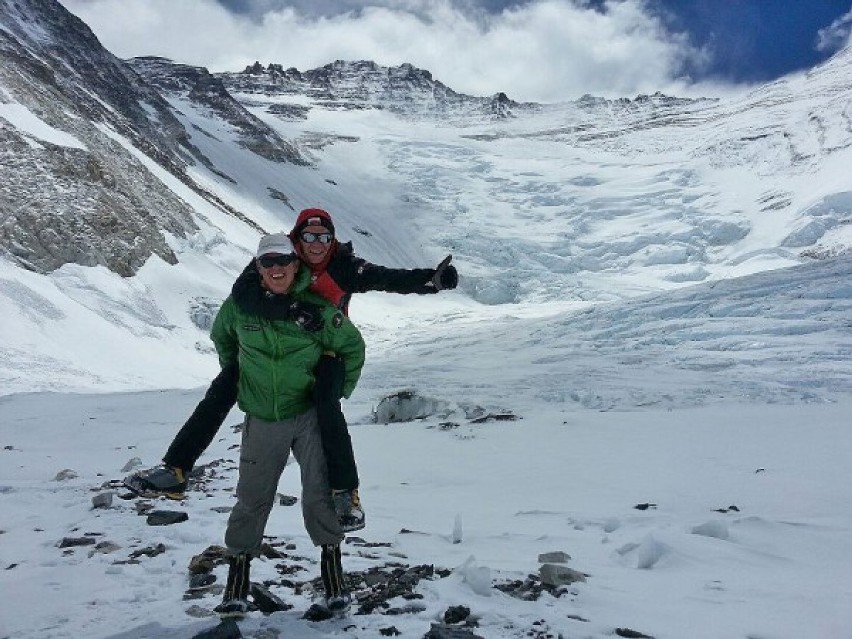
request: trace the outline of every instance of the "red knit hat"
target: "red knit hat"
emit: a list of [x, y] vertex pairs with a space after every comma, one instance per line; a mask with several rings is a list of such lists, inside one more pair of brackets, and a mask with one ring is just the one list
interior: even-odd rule
[[327, 211], [319, 208], [309, 208], [301, 211], [297, 218], [293, 229], [290, 234], [291, 238], [295, 238], [300, 232], [304, 228], [308, 226], [321, 226], [327, 229], [330, 233], [335, 234], [334, 225], [330, 215]]

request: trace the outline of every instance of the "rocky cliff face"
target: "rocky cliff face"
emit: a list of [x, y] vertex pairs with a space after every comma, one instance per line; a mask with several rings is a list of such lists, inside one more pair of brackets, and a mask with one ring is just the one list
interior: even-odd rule
[[[431, 72], [406, 64], [394, 67], [381, 66], [371, 61], [338, 61], [304, 72], [292, 68], [284, 69], [282, 65], [272, 63], [264, 66], [258, 62], [239, 73], [225, 73], [219, 75], [226, 87], [233, 93], [273, 95], [305, 95], [322, 108], [347, 110], [360, 109], [384, 109], [406, 117], [425, 118], [440, 118], [448, 116], [478, 116], [490, 118], [512, 117], [513, 112], [535, 109], [537, 105], [512, 101], [503, 92], [489, 98], [459, 94], [431, 76]], [[303, 116], [304, 112], [286, 112], [278, 104], [279, 114]]]
[[133, 275], [153, 254], [172, 264], [177, 260], [166, 239], [169, 234], [181, 238], [196, 230], [195, 211], [154, 175], [158, 172], [175, 177], [182, 185], [224, 211], [255, 227], [250, 219], [195, 182], [187, 173], [187, 167], [198, 162], [217, 172], [216, 166], [195, 147], [169, 100], [173, 93], [208, 106], [212, 116], [223, 120], [239, 132], [239, 143], [261, 156], [277, 162], [306, 163], [297, 150], [236, 103], [218, 80], [202, 69], [151, 60], [137, 64], [139, 73], [104, 49], [88, 27], [54, 0], [0, 0], [0, 173], [0, 253], [26, 269], [47, 273], [69, 262], [89, 266], [102, 265], [125, 276]]
[[104, 49], [86, 25], [52, 0], [0, 1], [0, 116], [0, 132], [2, 184], [0, 188], [0, 251], [25, 268], [45, 273], [68, 262], [103, 266], [127, 276], [133, 273], [154, 253], [170, 263], [176, 260], [163, 235], [163, 230], [181, 236], [195, 229], [191, 209], [149, 172], [129, 147], [138, 149], [171, 174], [182, 177], [190, 153], [181, 145], [187, 134], [162, 98], [121, 62]]
[[277, 162], [287, 162], [304, 165], [308, 164], [296, 148], [260, 120], [251, 114], [227, 91], [220, 78], [209, 73], [206, 68], [180, 64], [160, 57], [140, 57], [128, 61], [131, 67], [165, 97], [187, 100], [206, 109], [212, 117], [228, 123], [237, 131], [239, 144], [264, 158]]

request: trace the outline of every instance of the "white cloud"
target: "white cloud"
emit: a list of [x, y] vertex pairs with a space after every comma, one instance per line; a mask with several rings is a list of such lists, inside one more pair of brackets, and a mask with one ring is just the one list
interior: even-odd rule
[[838, 18], [827, 27], [818, 31], [815, 47], [819, 52], [833, 52], [848, 46], [852, 45], [852, 8], [850, 11]]
[[63, 4], [89, 24], [105, 46], [118, 56], [161, 55], [177, 61], [209, 67], [212, 71], [239, 70], [257, 60], [306, 70], [340, 59], [369, 59], [386, 66], [408, 62], [432, 72], [433, 76], [459, 92], [488, 96], [502, 90], [516, 100], [556, 101], [575, 98], [585, 93], [624, 97], [658, 90], [683, 93], [687, 83], [677, 79], [686, 63], [700, 64], [701, 56], [682, 35], [672, 34], [646, 10], [645, 0], [610, 1], [604, 14], [569, 0], [543, 0], [490, 15], [459, 11], [449, 0], [418, 0], [416, 10], [410, 8], [375, 6], [332, 17], [307, 18], [292, 7], [268, 12], [261, 21], [237, 16], [210, 0], [62, 0]]

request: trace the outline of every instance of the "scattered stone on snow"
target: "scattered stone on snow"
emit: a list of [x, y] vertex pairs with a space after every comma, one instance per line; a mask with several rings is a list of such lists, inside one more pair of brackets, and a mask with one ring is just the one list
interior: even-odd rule
[[188, 590], [194, 591], [206, 589], [217, 581], [216, 575], [211, 573], [196, 573], [190, 575]]
[[210, 508], [213, 511], [222, 514], [229, 513], [234, 508], [231, 506], [218, 506]]
[[146, 524], [150, 526], [160, 526], [171, 525], [189, 520], [188, 513], [181, 511], [157, 510], [152, 510], [147, 516]]
[[625, 627], [626, 628], [616, 628], [615, 634], [620, 637], [624, 637], [630, 639], [654, 639], [654, 637]]
[[646, 510], [651, 509], [655, 509], [657, 508], [657, 504], [651, 503], [641, 503], [634, 506], [635, 509], [643, 511]]
[[538, 563], [566, 563], [571, 560], [571, 556], [563, 551], [554, 551], [552, 552], [543, 553], [538, 556]]
[[542, 582], [539, 576], [530, 573], [525, 580], [510, 580], [503, 582], [498, 582], [494, 584], [494, 588], [510, 596], [523, 601], [536, 601], [541, 597], [542, 593], [547, 592], [556, 599], [570, 592], [565, 586], [554, 586]]
[[138, 501], [134, 503], [134, 508], [138, 516], [146, 514], [151, 511], [154, 507], [153, 503], [146, 501]]
[[547, 563], [540, 566], [540, 577], [543, 584], [555, 587], [567, 585], [577, 582], [586, 582], [586, 575], [561, 564]]
[[278, 495], [279, 501], [280, 506], [291, 506], [295, 505], [298, 501], [298, 497], [288, 495], [284, 495], [279, 493]]
[[241, 639], [243, 636], [236, 621], [232, 620], [222, 620], [217, 626], [194, 635], [192, 639]]
[[89, 557], [93, 557], [96, 554], [108, 554], [116, 551], [121, 549], [121, 546], [113, 542], [109, 541], [103, 541], [96, 544], [94, 549], [89, 552]]
[[166, 548], [163, 543], [159, 543], [155, 546], [150, 546], [134, 551], [130, 555], [130, 559], [137, 559], [142, 556], [155, 557], [166, 552]]
[[372, 414], [374, 422], [384, 424], [406, 422], [433, 416], [439, 414], [446, 417], [452, 412], [448, 402], [420, 395], [416, 390], [402, 390], [381, 399]]
[[445, 624], [458, 624], [468, 619], [471, 613], [470, 609], [462, 605], [450, 606], [445, 612], [443, 616], [443, 620]]
[[54, 478], [54, 481], [65, 481], [78, 478], [78, 474], [74, 470], [70, 469], [63, 469], [62, 471], [58, 472]]
[[394, 626], [388, 626], [390, 627], [379, 628], [379, 632], [381, 636], [400, 636], [401, 632]]
[[491, 413], [469, 420], [474, 424], [479, 424], [491, 421], [516, 421], [521, 418], [510, 412], [502, 412], [500, 413]]
[[60, 548], [66, 548], [86, 546], [96, 544], [96, 539], [90, 536], [84, 536], [82, 537], [64, 537], [57, 546]]
[[723, 508], [715, 509], [715, 512], [723, 513], [734, 512], [740, 512], [740, 509], [735, 505], [730, 505], [729, 507], [725, 508]]
[[110, 491], [106, 492], [100, 493], [92, 498], [93, 509], [103, 509], [110, 508], [112, 504], [114, 493]]
[[302, 619], [315, 622], [324, 621], [330, 619], [334, 616], [333, 613], [323, 606], [316, 604], [312, 604], [302, 616]]
[[287, 611], [293, 608], [293, 605], [287, 603], [271, 592], [267, 586], [257, 583], [251, 583], [250, 592], [254, 603], [263, 614], [270, 614], [281, 611]]
[[185, 610], [186, 614], [192, 617], [197, 618], [205, 618], [217, 615], [214, 611], [208, 609], [198, 605], [191, 605]]
[[201, 553], [192, 557], [189, 563], [188, 570], [191, 575], [210, 573], [218, 565], [226, 563], [226, 549], [218, 545], [211, 545]]
[[5, 570], [9, 570], [13, 569], [19, 565], [18, 563], [11, 563], [13, 564], [9, 564], [5, 569]]
[[476, 634], [470, 629], [466, 627], [452, 626], [436, 623], [431, 623], [431, 629], [425, 634], [423, 639], [485, 639]]

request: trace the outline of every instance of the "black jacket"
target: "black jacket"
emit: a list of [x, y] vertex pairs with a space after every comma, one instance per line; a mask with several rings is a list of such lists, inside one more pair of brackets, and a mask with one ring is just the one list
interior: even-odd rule
[[[354, 254], [350, 241], [338, 245], [324, 272], [313, 274], [314, 283], [309, 289], [328, 300], [346, 313], [352, 294], [370, 291], [379, 291], [403, 294], [430, 294], [438, 292], [432, 281], [436, 269], [396, 269], [372, 264]], [[293, 319], [309, 328], [316, 311], [303, 303], [296, 304], [287, 296], [269, 296], [261, 286], [255, 260], [251, 260], [233, 285], [232, 294], [236, 303], [242, 310], [272, 319]]]

